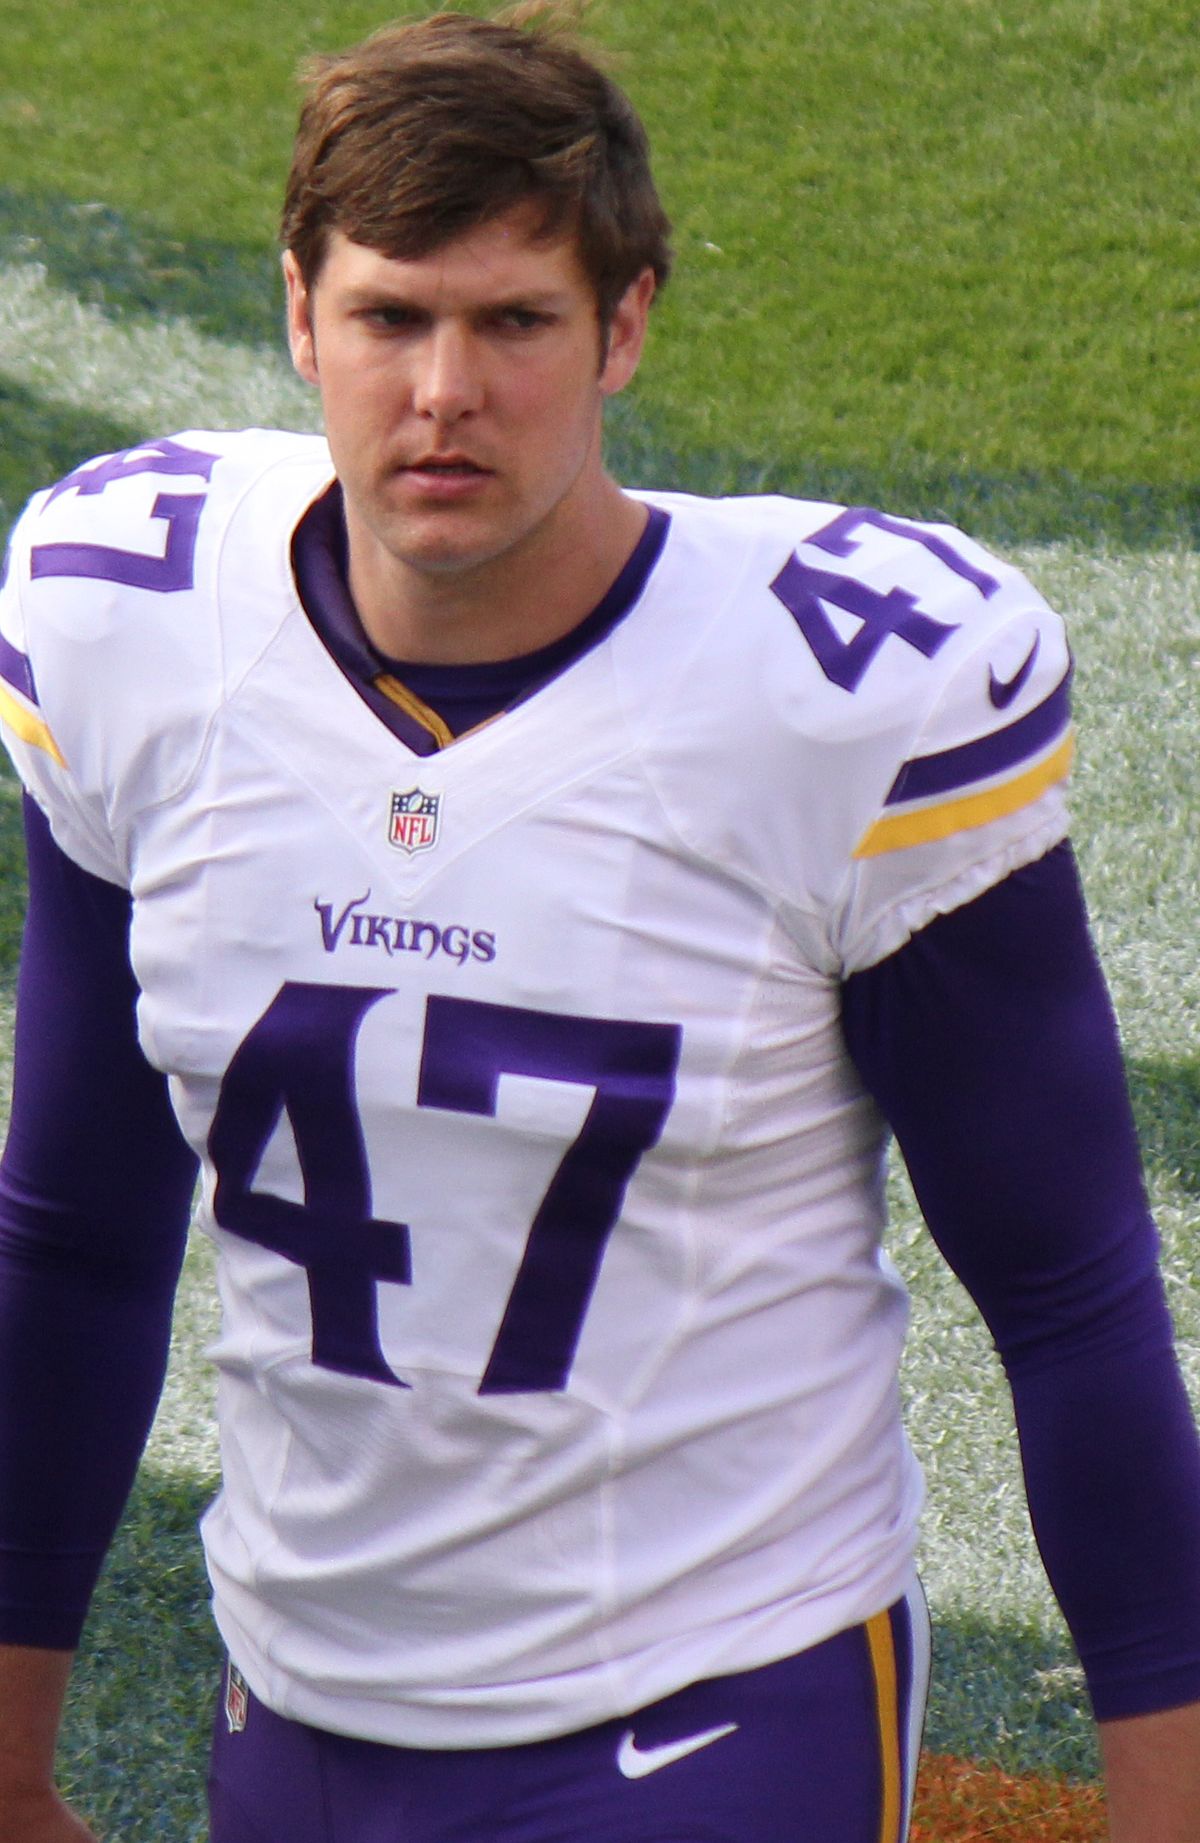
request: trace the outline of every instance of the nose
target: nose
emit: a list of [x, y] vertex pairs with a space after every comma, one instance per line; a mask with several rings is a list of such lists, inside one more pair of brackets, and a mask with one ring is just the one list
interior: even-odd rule
[[478, 354], [469, 329], [450, 321], [433, 324], [422, 342], [417, 364], [413, 395], [414, 407], [419, 415], [444, 426], [452, 424], [477, 410], [482, 404], [483, 382]]

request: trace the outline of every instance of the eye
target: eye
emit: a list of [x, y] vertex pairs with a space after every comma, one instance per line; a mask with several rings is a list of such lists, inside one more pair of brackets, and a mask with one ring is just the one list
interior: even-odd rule
[[364, 308], [359, 316], [366, 325], [381, 331], [406, 331], [416, 329], [425, 324], [425, 317], [417, 310], [401, 303], [387, 302]]
[[550, 324], [553, 317], [544, 312], [514, 304], [498, 310], [494, 317], [495, 324], [504, 330], [520, 333], [528, 333]]

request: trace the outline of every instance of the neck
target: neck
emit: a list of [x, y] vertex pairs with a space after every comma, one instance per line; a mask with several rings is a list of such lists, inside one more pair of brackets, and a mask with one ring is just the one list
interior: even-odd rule
[[605, 475], [589, 499], [586, 518], [550, 521], [498, 557], [460, 569], [441, 571], [414, 566], [390, 554], [362, 524], [347, 500], [350, 591], [368, 638], [386, 656], [415, 663], [462, 664], [499, 661], [535, 651], [569, 633], [599, 603], [628, 559], [646, 526], [647, 510]]

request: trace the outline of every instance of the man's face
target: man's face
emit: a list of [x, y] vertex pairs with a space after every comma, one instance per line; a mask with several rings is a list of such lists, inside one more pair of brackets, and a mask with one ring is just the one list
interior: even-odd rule
[[470, 572], [525, 549], [536, 563], [540, 537], [570, 538], [601, 484], [600, 432], [603, 400], [629, 381], [640, 353], [654, 280], [647, 271], [617, 307], [607, 341], [601, 337], [595, 299], [572, 238], [535, 242], [536, 213], [524, 205], [419, 259], [394, 260], [335, 233], [312, 289], [306, 290], [293, 257], [285, 257], [291, 351], [298, 372], [320, 388], [328, 440], [346, 498], [353, 580], [357, 567], [402, 587], [406, 570], [431, 575]]

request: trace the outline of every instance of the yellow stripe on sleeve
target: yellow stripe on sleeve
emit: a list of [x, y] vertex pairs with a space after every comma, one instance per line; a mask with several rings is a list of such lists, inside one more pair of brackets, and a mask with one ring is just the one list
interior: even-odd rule
[[1070, 733], [1050, 756], [1015, 778], [986, 791], [906, 813], [884, 816], [870, 827], [852, 853], [856, 860], [946, 838], [1021, 810], [1069, 774], [1074, 751], [1074, 736]]
[[903, 1778], [899, 1736], [899, 1715], [896, 1661], [890, 1616], [885, 1610], [865, 1622], [874, 1676], [880, 1739], [882, 1788], [879, 1843], [899, 1843], [903, 1786]]
[[48, 753], [59, 766], [66, 768], [66, 762], [47, 724], [9, 691], [4, 685], [0, 683], [0, 717], [20, 739]]

